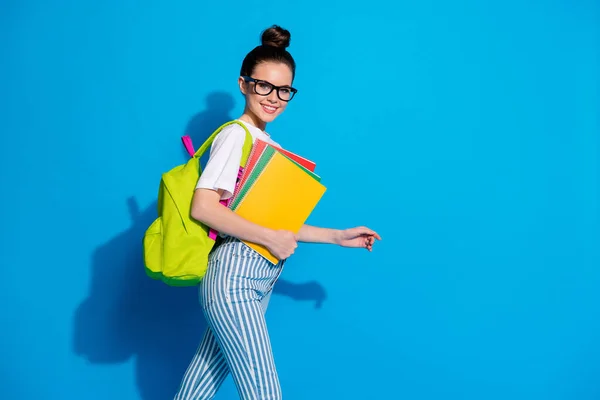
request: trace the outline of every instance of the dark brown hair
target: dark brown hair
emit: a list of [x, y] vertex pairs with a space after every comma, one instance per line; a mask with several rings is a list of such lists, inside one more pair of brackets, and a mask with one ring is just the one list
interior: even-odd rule
[[262, 44], [256, 47], [246, 55], [243, 61], [240, 73], [241, 76], [251, 76], [256, 66], [261, 63], [266, 62], [277, 62], [285, 64], [291, 69], [293, 78], [295, 75], [295, 70], [296, 66], [293, 58], [290, 53], [286, 50], [290, 43], [291, 33], [287, 30], [276, 25], [273, 26], [263, 31], [261, 39]]

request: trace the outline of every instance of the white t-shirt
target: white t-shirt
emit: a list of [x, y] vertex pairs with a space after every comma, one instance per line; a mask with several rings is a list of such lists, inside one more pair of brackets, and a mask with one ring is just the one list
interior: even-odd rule
[[[211, 146], [209, 159], [197, 183], [196, 188], [201, 188], [215, 190], [223, 189], [221, 200], [226, 200], [233, 196], [239, 170], [245, 136], [245, 130], [237, 124], [231, 124], [218, 133]], [[254, 143], [257, 138], [277, 147], [281, 147], [277, 142], [273, 141], [267, 133], [250, 124], [237, 119], [248, 128]]]

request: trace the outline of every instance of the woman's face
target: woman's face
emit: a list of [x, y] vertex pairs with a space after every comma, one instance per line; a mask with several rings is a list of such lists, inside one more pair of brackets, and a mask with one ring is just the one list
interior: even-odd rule
[[[288, 102], [284, 101], [279, 98], [277, 89], [273, 89], [268, 95], [262, 95], [256, 93], [266, 93], [270, 88], [268, 84], [281, 87], [291, 87], [293, 78], [291, 69], [284, 63], [265, 62], [257, 64], [250, 78], [257, 80], [266, 81], [257, 83], [252, 81], [246, 82], [243, 77], [239, 78], [240, 89], [245, 96], [246, 100], [246, 108], [259, 120], [266, 124], [272, 121], [285, 110]], [[281, 97], [285, 98], [286, 94], [286, 89], [281, 89], [280, 92]]]

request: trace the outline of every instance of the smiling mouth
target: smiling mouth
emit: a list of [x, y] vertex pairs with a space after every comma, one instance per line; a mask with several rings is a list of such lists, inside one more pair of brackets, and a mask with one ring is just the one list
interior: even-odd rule
[[275, 113], [277, 111], [277, 107], [261, 104], [261, 105], [263, 109], [266, 113], [271, 114]]

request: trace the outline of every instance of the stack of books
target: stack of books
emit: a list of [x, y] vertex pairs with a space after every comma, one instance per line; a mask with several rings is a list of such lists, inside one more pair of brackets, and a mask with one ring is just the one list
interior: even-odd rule
[[[233, 212], [254, 223], [276, 230], [287, 230], [297, 234], [326, 191], [326, 187], [321, 184], [321, 179], [314, 171], [316, 167], [315, 163], [291, 152], [272, 145], [259, 139], [256, 139], [239, 182], [228, 206]], [[279, 260], [265, 247], [255, 243], [243, 241], [250, 247], [275, 265]]]

